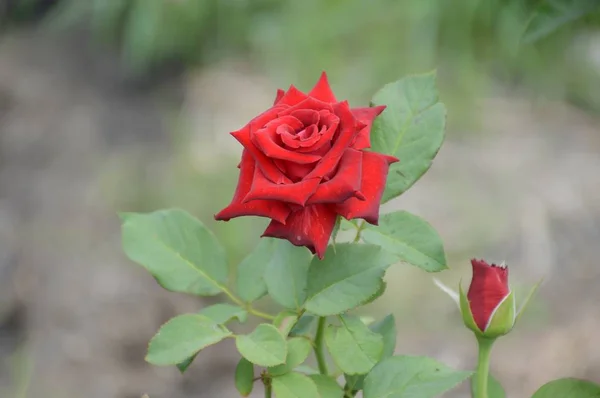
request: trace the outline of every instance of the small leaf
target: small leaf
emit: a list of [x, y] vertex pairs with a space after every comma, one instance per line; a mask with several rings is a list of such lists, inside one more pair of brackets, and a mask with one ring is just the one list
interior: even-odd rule
[[259, 324], [255, 330], [248, 335], [240, 335], [236, 337], [236, 346], [241, 355], [249, 361], [257, 365], [266, 367], [279, 365], [285, 363], [287, 352], [287, 345], [285, 339], [273, 325], [267, 324]]
[[372, 331], [356, 317], [346, 316], [340, 316], [341, 324], [340, 326], [329, 325], [325, 332], [325, 341], [332, 358], [338, 367], [345, 373], [350, 375], [357, 374], [367, 374], [375, 364], [381, 359], [383, 350], [383, 340], [382, 336]]
[[533, 398], [555, 398], [559, 397], [563, 398], [596, 398], [600, 397], [600, 385], [588, 381], [572, 378], [564, 378], [549, 382], [536, 391], [532, 397]]
[[184, 314], [171, 319], [160, 328], [158, 332], [150, 341], [146, 358], [147, 361], [155, 365], [175, 365], [191, 357], [204, 348], [220, 341], [227, 337], [231, 336], [231, 332], [227, 330], [224, 326], [218, 324], [209, 318], [198, 314]]
[[314, 315], [308, 314], [303, 314], [291, 330], [290, 332], [290, 336], [297, 336], [309, 334], [311, 331], [313, 323], [316, 318]]
[[[394, 355], [396, 343], [397, 335], [394, 316], [390, 314], [380, 321], [369, 326], [372, 331], [381, 335], [383, 339], [383, 348], [381, 360], [385, 359]], [[346, 374], [345, 378], [350, 390], [357, 391], [362, 390], [365, 376], [363, 375], [350, 375]]]
[[387, 268], [394, 262], [394, 258], [379, 247], [374, 245], [360, 245], [344, 243], [337, 245], [335, 252], [329, 248], [323, 260], [313, 259], [308, 274], [308, 298], [304, 307], [313, 314], [324, 316], [339, 314], [368, 302], [374, 296], [380, 293], [384, 286], [382, 278]]
[[264, 278], [270, 296], [278, 303], [287, 308], [294, 309], [300, 309], [304, 303], [306, 296], [307, 273], [311, 259], [311, 253], [304, 248], [295, 246], [285, 240], [279, 240], [278, 245], [265, 269]]
[[120, 215], [122, 219], [122, 240], [124, 251], [130, 259], [146, 268], [156, 279], [161, 286], [170, 291], [209, 296], [219, 294], [227, 283], [228, 269], [224, 250], [214, 235], [200, 222], [181, 209], [169, 209], [144, 214], [136, 213], [125, 213]]
[[216, 323], [220, 324], [224, 324], [235, 318], [242, 323], [246, 322], [248, 315], [247, 311], [242, 308], [238, 306], [225, 303], [219, 303], [208, 307], [204, 308], [199, 313], [211, 319]]
[[287, 374], [272, 378], [272, 385], [276, 398], [321, 398], [317, 389], [317, 387], [311, 378], [303, 374], [297, 373], [285, 373]]
[[241, 358], [236, 367], [235, 374], [235, 384], [236, 388], [241, 395], [245, 397], [249, 395], [252, 391], [254, 382], [254, 369], [253, 364], [244, 358]]
[[319, 374], [319, 370], [314, 368], [310, 366], [305, 365], [301, 365], [297, 367], [294, 369], [296, 370], [294, 371], [308, 375], [310, 375]]
[[196, 357], [196, 355], [194, 355], [177, 364], [176, 365], [176, 366], [182, 375], [193, 362]]
[[269, 368], [269, 373], [274, 376], [280, 375], [291, 372], [295, 368], [303, 363], [311, 352], [312, 346], [308, 339], [299, 337], [289, 339], [287, 344], [288, 350], [285, 364]]
[[400, 260], [418, 267], [428, 272], [437, 272], [448, 268], [446, 262], [442, 240], [436, 231], [423, 219], [404, 211], [398, 211], [382, 216], [379, 221], [379, 226], [368, 226], [363, 229], [361, 236], [365, 242], [379, 245], [385, 250], [395, 255]]
[[527, 306], [531, 299], [533, 297], [543, 281], [543, 279], [540, 279], [532, 288], [527, 295], [523, 301], [519, 309], [515, 318], [515, 326], [517, 322], [518, 322]]
[[406, 356], [394, 356], [383, 361], [376, 365], [365, 379], [363, 394], [365, 398], [434, 398], [458, 385], [471, 376], [473, 372], [456, 371], [437, 361], [428, 357]]
[[443, 104], [439, 102], [436, 87], [436, 72], [424, 74], [409, 76], [385, 86], [375, 94], [372, 100], [372, 105], [386, 105], [387, 107], [380, 116], [375, 119], [371, 131], [371, 146], [373, 151], [390, 155], [397, 157], [400, 161], [391, 165], [382, 202], [386, 202], [400, 195], [412, 186], [430, 167], [444, 139], [446, 110]]
[[236, 290], [240, 298], [246, 302], [250, 303], [264, 296], [267, 292], [267, 287], [263, 278], [265, 271], [267, 265], [271, 259], [277, 243], [276, 239], [262, 238], [253, 251], [242, 260], [237, 267], [236, 284]]
[[320, 398], [343, 398], [344, 394], [343, 390], [336, 381], [336, 380], [331, 377], [324, 375], [318, 374], [308, 376], [316, 384], [317, 388]]
[[293, 311], [285, 310], [278, 314], [272, 324], [278, 329], [281, 334], [285, 337], [289, 335], [292, 329], [297, 322], [298, 318], [297, 314]]

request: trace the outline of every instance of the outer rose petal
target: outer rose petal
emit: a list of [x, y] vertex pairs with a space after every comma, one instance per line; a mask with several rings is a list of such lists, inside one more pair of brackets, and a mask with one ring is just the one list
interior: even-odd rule
[[334, 227], [336, 221], [337, 215], [328, 205], [316, 204], [301, 209], [290, 214], [285, 224], [273, 220], [269, 225], [262, 236], [286, 239], [296, 246], [305, 246], [314, 253], [321, 259], [325, 254], [328, 242]]
[[366, 126], [362, 128], [356, 137], [352, 147], [358, 150], [371, 147], [370, 139], [370, 135], [372, 124], [375, 118], [384, 111], [387, 106], [383, 105], [381, 106], [372, 107], [366, 108], [357, 108], [351, 109], [352, 113], [357, 120], [365, 124]]
[[307, 205], [319, 203], [340, 203], [354, 196], [364, 200], [364, 196], [360, 193], [362, 178], [362, 164], [363, 152], [348, 148], [344, 153], [339, 164], [337, 173], [328, 181], [319, 185], [314, 195], [309, 198]]
[[336, 211], [346, 219], [361, 218], [374, 225], [378, 225], [379, 210], [381, 198], [384, 192], [389, 165], [399, 160], [390, 156], [372, 152], [362, 152], [363, 156], [362, 169], [362, 178], [361, 191], [366, 200], [362, 201], [356, 198], [350, 198], [341, 204], [336, 206]]
[[348, 105], [347, 100], [334, 105], [335, 114], [340, 118], [340, 124], [338, 130], [338, 135], [331, 148], [316, 165], [312, 172], [305, 177], [307, 178], [323, 177], [335, 169], [342, 155], [357, 134], [356, 121], [352, 114]]
[[276, 184], [270, 181], [265, 177], [260, 169], [256, 168], [250, 190], [242, 201], [244, 203], [259, 199], [266, 200], [272, 200], [300, 205], [304, 206], [309, 197], [314, 193], [320, 181], [319, 179], [306, 179], [296, 183], [286, 184]]
[[285, 92], [285, 91], [281, 89], [277, 89], [277, 92], [276, 97], [274, 101], [273, 105], [276, 105], [281, 99], [284, 96]]
[[484, 331], [494, 310], [498, 305], [510, 292], [508, 284], [508, 268], [492, 264], [490, 265], [486, 262], [482, 260], [472, 259], [473, 277], [467, 295], [475, 322], [481, 331]]
[[323, 71], [318, 81], [314, 87], [309, 93], [308, 95], [322, 101], [333, 103], [337, 102], [336, 98], [330, 87], [326, 73]]
[[232, 218], [249, 215], [267, 217], [280, 222], [284, 223], [291, 211], [289, 207], [283, 203], [275, 201], [263, 200], [257, 200], [246, 203], [242, 203], [243, 198], [246, 196], [250, 189], [255, 169], [255, 162], [251, 154], [245, 149], [242, 154], [242, 159], [240, 165], [240, 172], [238, 184], [234, 196], [230, 205], [215, 215], [215, 219], [227, 221]]
[[295, 86], [291, 85], [288, 90], [279, 100], [277, 103], [279, 105], [294, 105], [306, 99], [307, 95], [300, 91]]

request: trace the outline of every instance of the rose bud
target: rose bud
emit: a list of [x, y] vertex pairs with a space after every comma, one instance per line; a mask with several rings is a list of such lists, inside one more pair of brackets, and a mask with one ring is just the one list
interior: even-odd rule
[[240, 165], [239, 181], [231, 203], [215, 215], [216, 219], [225, 221], [242, 216], [260, 216], [272, 219], [262, 236], [286, 239], [296, 246], [305, 246], [322, 259], [339, 215], [347, 219], [361, 218], [372, 224], [378, 224], [380, 201], [385, 188], [389, 165], [399, 160], [383, 154], [364, 150], [370, 147], [370, 132], [373, 121], [386, 107], [380, 106], [365, 108], [351, 108], [346, 101], [338, 101], [330, 87], [325, 72], [308, 95], [291, 86], [287, 91], [278, 90], [273, 106], [253, 119], [241, 129], [231, 133], [244, 148]]
[[503, 263], [499, 265], [489, 264], [483, 260], [471, 259], [473, 274], [472, 279], [466, 296], [459, 283], [459, 294], [453, 291], [437, 280], [434, 281], [440, 288], [451, 296], [458, 304], [462, 314], [464, 324], [478, 336], [489, 338], [495, 338], [510, 332], [520, 317], [526, 305], [537, 289], [541, 281], [532, 288], [518, 312], [516, 311], [515, 296], [508, 285], [508, 267]]

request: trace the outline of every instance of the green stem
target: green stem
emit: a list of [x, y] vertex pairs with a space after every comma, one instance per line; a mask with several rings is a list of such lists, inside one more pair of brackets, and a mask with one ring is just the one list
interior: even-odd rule
[[233, 302], [239, 306], [243, 308], [249, 313], [260, 318], [272, 321], [275, 319], [275, 316], [265, 313], [252, 307], [250, 303], [246, 303], [230, 291], [225, 287], [221, 285], [221, 289], [226, 296]]
[[264, 394], [265, 398], [271, 398], [272, 396], [272, 387], [270, 381], [264, 384], [265, 388], [264, 389], [265, 393]]
[[493, 344], [495, 340], [483, 337], [477, 337], [478, 345], [478, 363], [475, 378], [474, 398], [488, 398], [488, 382], [490, 358]]
[[357, 228], [357, 232], [355, 237], [353, 241], [353, 243], [357, 243], [360, 239], [362, 230], [364, 228], [365, 222], [361, 222], [358, 226]]
[[326, 317], [319, 317], [315, 339], [315, 344], [314, 348], [315, 354], [317, 360], [319, 372], [324, 375], [328, 375], [328, 369], [325, 357], [324, 348], [324, 335], [326, 323]]

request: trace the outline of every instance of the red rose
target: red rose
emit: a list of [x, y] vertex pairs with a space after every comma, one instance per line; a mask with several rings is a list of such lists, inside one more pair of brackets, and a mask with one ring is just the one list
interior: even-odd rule
[[476, 324], [481, 331], [485, 331], [492, 315], [501, 302], [509, 295], [510, 291], [508, 284], [508, 268], [503, 264], [500, 265], [490, 264], [482, 260], [472, 259], [471, 262], [473, 270], [473, 275], [467, 295], [472, 315]]
[[272, 219], [263, 236], [285, 239], [298, 246], [305, 246], [322, 258], [324, 254], [338, 214], [348, 219], [361, 218], [372, 224], [377, 224], [381, 197], [384, 191], [389, 165], [399, 160], [393, 157], [363, 150], [370, 146], [370, 131], [373, 120], [384, 110], [384, 106], [351, 109], [346, 101], [337, 102], [324, 72], [315, 86], [307, 95], [292, 86], [286, 92], [278, 90], [274, 105], [239, 130], [231, 133], [244, 147], [241, 160], [239, 181], [232, 202], [214, 217], [219, 221], [241, 216], [260, 216]]

